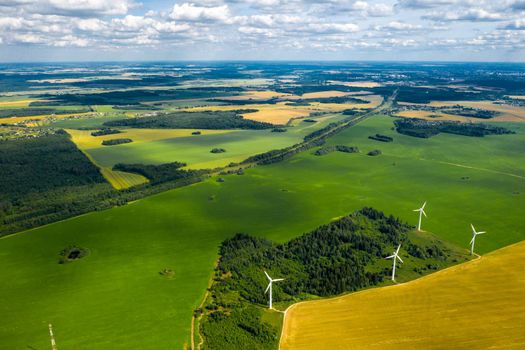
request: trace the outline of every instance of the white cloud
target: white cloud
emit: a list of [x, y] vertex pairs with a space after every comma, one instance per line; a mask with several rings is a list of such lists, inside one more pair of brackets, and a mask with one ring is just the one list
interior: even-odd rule
[[464, 11], [458, 11], [436, 12], [423, 16], [423, 18], [430, 19], [437, 21], [465, 21], [482, 22], [499, 21], [507, 19], [500, 13], [490, 12], [484, 9], [478, 8], [473, 9], [469, 9]]
[[227, 23], [231, 22], [232, 15], [231, 14], [228, 5], [225, 5], [213, 7], [207, 7], [197, 6], [192, 3], [184, 3], [180, 5], [175, 4], [170, 14], [170, 18], [177, 20], [194, 21], [215, 21]]
[[321, 34], [342, 33], [354, 33], [359, 31], [359, 27], [355, 24], [349, 23], [313, 23], [315, 24], [310, 24], [303, 30], [307, 31]]

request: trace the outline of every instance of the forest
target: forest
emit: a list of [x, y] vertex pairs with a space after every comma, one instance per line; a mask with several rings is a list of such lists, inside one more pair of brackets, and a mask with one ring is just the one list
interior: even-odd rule
[[256, 110], [238, 110], [236, 111], [214, 111], [192, 112], [179, 112], [160, 114], [154, 116], [137, 118], [131, 118], [107, 122], [104, 124], [109, 127], [114, 127], [118, 126], [136, 128], [167, 128], [198, 129], [273, 129], [275, 125], [268, 123], [245, 119], [239, 114], [252, 112]]
[[435, 243], [412, 242], [407, 233], [413, 228], [397, 218], [372, 208], [366, 207], [354, 213], [325, 225], [282, 244], [240, 233], [222, 243], [220, 250], [220, 257], [209, 296], [204, 308], [196, 310], [197, 315], [203, 315], [200, 330], [206, 340], [205, 349], [229, 349], [242, 348], [265, 349], [275, 348], [279, 330], [262, 319], [268, 296], [264, 292], [268, 281], [262, 271], [266, 271], [274, 278], [286, 278], [273, 286], [273, 301], [284, 305], [316, 296], [331, 296], [372, 286], [382, 283], [390, 272], [390, 268], [376, 263], [392, 252], [394, 245], [403, 244], [402, 251], [423, 266], [421, 272], [425, 269], [423, 259], [430, 258], [443, 262], [441, 268], [449, 258], [447, 249]]
[[429, 138], [440, 133], [447, 133], [475, 137], [482, 137], [486, 135], [492, 135], [513, 134], [514, 132], [506, 128], [483, 123], [462, 123], [454, 121], [430, 121], [422, 119], [395, 119], [394, 124], [398, 133], [421, 138]]
[[113, 170], [121, 171], [139, 174], [149, 179], [152, 184], [155, 184], [182, 179], [189, 178], [205, 174], [209, 171], [205, 170], [183, 170], [182, 167], [186, 166], [186, 163], [175, 162], [157, 165], [133, 164], [125, 164], [119, 163], [113, 166]]

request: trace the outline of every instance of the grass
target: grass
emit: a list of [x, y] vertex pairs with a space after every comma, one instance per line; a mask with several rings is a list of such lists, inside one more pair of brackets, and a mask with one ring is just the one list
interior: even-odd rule
[[282, 350], [305, 349], [337, 349], [343, 344], [352, 344], [352, 348], [361, 349], [442, 349], [452, 345], [455, 349], [490, 348], [521, 349], [525, 343], [523, 328], [525, 321], [525, 304], [521, 301], [525, 290], [525, 281], [522, 277], [522, 262], [525, 257], [525, 243], [520, 243], [491, 253], [481, 258], [401, 285], [369, 290], [337, 298], [301, 303], [290, 308], [287, 314], [281, 346]]
[[[470, 237], [470, 222], [487, 233], [476, 240], [477, 251], [482, 254], [525, 239], [525, 220], [521, 210], [525, 206], [524, 179], [502, 173], [525, 176], [525, 133], [521, 125], [509, 124], [518, 134], [477, 138], [442, 134], [426, 140], [399, 135], [392, 131], [392, 118], [373, 117], [329, 140], [328, 144], [344, 144], [361, 148], [361, 154], [331, 153], [324, 156], [313, 156], [311, 151], [300, 154], [283, 163], [249, 169], [243, 176], [224, 176], [225, 182], [220, 184], [214, 179], [147, 198], [122, 207], [90, 214], [0, 239], [0, 279], [9, 282], [0, 292], [0, 311], [3, 321], [0, 327], [0, 344], [8, 349], [49, 347], [47, 323], [53, 323], [59, 348], [90, 349], [156, 349], [179, 348], [189, 341], [192, 310], [200, 304], [217, 258], [219, 243], [239, 231], [283, 242], [331, 220], [366, 206], [372, 206], [415, 224], [417, 217], [413, 210], [426, 200], [429, 218], [423, 221], [423, 228], [461, 247], [467, 247]], [[59, 251], [72, 244], [89, 249], [89, 257], [64, 265], [58, 265]], [[395, 142], [383, 143], [366, 139], [376, 133], [392, 135]], [[174, 270], [174, 278], [166, 279], [158, 274], [165, 267]], [[377, 157], [366, 156], [367, 151], [380, 148], [384, 153]], [[446, 163], [472, 166], [466, 168]]]

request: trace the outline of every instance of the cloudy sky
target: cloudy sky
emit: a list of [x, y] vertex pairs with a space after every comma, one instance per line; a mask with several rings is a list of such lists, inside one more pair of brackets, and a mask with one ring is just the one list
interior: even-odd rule
[[525, 0], [332, 0], [320, 2], [308, 0], [160, 0], [149, 1], [115, 0], [0, 0], [0, 61], [156, 60], [392, 60], [525, 61]]

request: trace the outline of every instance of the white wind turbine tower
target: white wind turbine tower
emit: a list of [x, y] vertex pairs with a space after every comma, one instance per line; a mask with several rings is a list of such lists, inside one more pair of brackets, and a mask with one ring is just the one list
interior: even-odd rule
[[393, 254], [393, 255], [387, 257], [384, 259], [391, 259], [393, 258], [392, 278], [392, 282], [393, 280], [395, 283], [395, 279], [396, 263], [398, 259], [402, 264], [403, 262], [403, 260], [398, 256], [401, 245], [398, 245], [397, 249], [396, 250]]
[[426, 218], [427, 216], [424, 210], [425, 207], [427, 202], [425, 201], [421, 208], [413, 210], [413, 211], [418, 212], [419, 212], [419, 218], [418, 227], [418, 231], [421, 231], [421, 227], [422, 217], [423, 214]]
[[475, 240], [476, 236], [481, 234], [486, 233], [485, 231], [477, 232], [474, 227], [472, 223], [471, 225], [473, 237], [472, 235], [472, 239], [470, 243], [471, 246], [470, 253], [472, 255], [474, 254], [474, 250]]
[[267, 293], [269, 289], [269, 308], [272, 309], [272, 286], [273, 282], [276, 282], [284, 280], [285, 279], [272, 279], [268, 274], [265, 270], [264, 272], [269, 281], [268, 287], [266, 288], [265, 293]]

